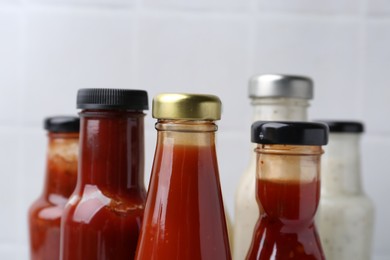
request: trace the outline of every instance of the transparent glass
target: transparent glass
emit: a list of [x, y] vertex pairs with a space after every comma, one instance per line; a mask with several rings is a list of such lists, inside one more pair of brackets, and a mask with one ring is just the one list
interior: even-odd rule
[[[253, 231], [259, 216], [258, 207], [256, 200], [255, 184], [256, 182], [255, 174], [256, 170], [256, 154], [251, 151], [251, 158], [249, 166], [242, 176], [238, 185], [235, 198], [235, 214], [234, 229], [233, 233], [234, 237], [233, 242], [233, 255], [235, 260], [241, 260], [245, 258], [251, 243]], [[261, 120], [278, 121], [307, 121], [307, 108], [310, 106], [308, 100], [292, 98], [256, 98], [252, 100], [253, 112], [253, 122]]]
[[157, 138], [157, 143], [142, 227], [137, 249], [136, 259], [173, 259], [231, 259], [226, 222], [224, 212], [219, 176], [215, 145], [215, 132], [217, 128], [216, 124], [212, 121], [159, 120], [155, 127], [158, 131]]
[[100, 110], [83, 110], [80, 114], [81, 119], [80, 152], [79, 175], [76, 188], [65, 208], [61, 225], [61, 251], [60, 255], [62, 260], [81, 260], [92, 259], [96, 260], [117, 259], [130, 259], [134, 258], [146, 197], [146, 191], [144, 185], [144, 113], [135, 111], [111, 110], [104, 111]]
[[59, 259], [60, 245], [60, 222], [64, 207], [76, 185], [77, 175], [78, 149], [79, 133], [48, 133], [48, 142], [46, 168], [46, 177], [43, 192], [39, 198], [33, 203], [29, 210], [30, 249], [30, 260], [54, 260]]
[[329, 137], [329, 144], [324, 148], [325, 152], [322, 163], [322, 188], [320, 204], [321, 214], [319, 218], [320, 223], [319, 228], [321, 238], [326, 258], [331, 260], [340, 259], [366, 260], [371, 258], [372, 242], [374, 219], [374, 206], [372, 202], [366, 195], [363, 190], [361, 181], [360, 158], [360, 134], [344, 133], [331, 133]]
[[257, 158], [256, 193], [260, 215], [254, 232], [251, 246], [246, 259], [278, 259], [282, 260], [289, 259], [303, 260], [308, 259], [325, 259], [322, 250], [320, 240], [314, 222], [314, 217], [320, 200], [320, 160], [323, 149], [319, 146], [270, 145], [257, 145]]

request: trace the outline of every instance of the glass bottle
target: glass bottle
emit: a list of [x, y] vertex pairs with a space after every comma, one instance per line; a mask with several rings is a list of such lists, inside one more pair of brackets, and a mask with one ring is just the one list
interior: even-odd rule
[[298, 122], [277, 122], [257, 121], [252, 126], [252, 142], [258, 143], [256, 149], [257, 157], [256, 192], [260, 215], [253, 236], [252, 243], [246, 258], [250, 260], [269, 259], [283, 260], [288, 259], [304, 260], [309, 259], [325, 259], [323, 253], [314, 222], [314, 217], [320, 200], [320, 159], [323, 152], [321, 146], [327, 144], [328, 130], [326, 124]]
[[169, 259], [173, 260], [196, 259], [231, 259], [226, 223], [220, 185], [215, 145], [215, 133], [217, 129], [215, 121], [220, 119], [221, 113], [221, 103], [218, 97], [210, 95], [190, 94], [160, 94], [153, 99], [153, 117], [158, 119], [156, 124], [157, 134], [157, 143], [145, 210], [145, 214], [137, 249], [136, 259]]
[[322, 166], [322, 185], [320, 205], [321, 213], [319, 219], [320, 223], [319, 227], [320, 235], [326, 258], [330, 260], [343, 259], [366, 260], [371, 258], [371, 253], [374, 219], [374, 207], [372, 202], [365, 194], [362, 187], [360, 169], [360, 137], [364, 130], [363, 124], [359, 122], [347, 121], [324, 121], [330, 128], [329, 143], [325, 150]]
[[[272, 121], [307, 121], [307, 109], [309, 106], [309, 101], [313, 96], [313, 83], [311, 79], [306, 77], [289, 75], [266, 74], [252, 77], [249, 83], [249, 95], [254, 111], [253, 121], [263, 120]], [[256, 201], [255, 190], [256, 155], [252, 152], [249, 166], [242, 176], [236, 191], [235, 202], [235, 212], [233, 250], [233, 255], [235, 260], [240, 260], [244, 259], [248, 251], [252, 238], [253, 231], [259, 215]]]
[[48, 142], [46, 166], [46, 177], [43, 192], [39, 198], [30, 206], [28, 219], [29, 223], [30, 247], [30, 260], [59, 260], [60, 244], [60, 222], [62, 213], [65, 205], [76, 186], [77, 174], [78, 146], [79, 136], [79, 118], [71, 116], [58, 116], [45, 119], [44, 124], [44, 129], [48, 131]]
[[77, 96], [77, 107], [82, 109], [81, 114], [79, 175], [76, 188], [65, 209], [61, 225], [61, 260], [81, 260], [92, 259], [96, 260], [119, 259], [133, 259], [135, 252], [141, 224], [146, 196], [146, 191], [144, 185], [144, 111], [148, 108], [147, 92], [139, 90], [102, 89], [80, 89]]

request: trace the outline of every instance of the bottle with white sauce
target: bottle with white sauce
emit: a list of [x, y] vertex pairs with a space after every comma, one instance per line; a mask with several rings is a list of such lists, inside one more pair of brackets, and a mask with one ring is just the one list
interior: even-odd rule
[[[252, 77], [249, 82], [249, 97], [254, 110], [253, 122], [261, 120], [264, 121], [307, 121], [307, 109], [309, 106], [309, 100], [313, 98], [313, 83], [311, 79], [306, 77], [301, 76], [270, 74], [265, 74]], [[251, 152], [252, 156], [249, 166], [242, 176], [236, 191], [235, 202], [235, 219], [233, 233], [234, 237], [233, 242], [233, 259], [237, 260], [241, 260], [245, 259], [251, 243], [254, 230], [259, 215], [255, 192], [256, 156], [254, 152]]]
[[322, 181], [320, 207], [321, 211], [319, 227], [320, 236], [325, 254], [327, 260], [333, 260], [346, 259], [361, 260], [366, 260], [371, 258], [371, 253], [374, 219], [374, 207], [372, 202], [364, 193], [361, 180], [360, 167], [360, 137], [364, 130], [363, 124], [359, 122], [333, 121], [321, 121], [328, 124], [330, 131], [328, 146], [324, 147], [325, 152], [322, 158]]

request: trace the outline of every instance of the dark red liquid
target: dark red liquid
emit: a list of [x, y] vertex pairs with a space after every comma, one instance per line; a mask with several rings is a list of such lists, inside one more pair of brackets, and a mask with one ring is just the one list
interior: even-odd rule
[[137, 252], [136, 259], [165, 259], [176, 260], [195, 259], [231, 259], [222, 199], [221, 194], [217, 164], [214, 146], [161, 145], [157, 147], [152, 175], [145, 212], [145, 216]]
[[60, 245], [60, 231], [61, 217], [65, 205], [69, 197], [72, 193], [76, 185], [77, 175], [77, 153], [69, 155], [67, 149], [77, 148], [78, 142], [78, 133], [68, 133], [64, 134], [49, 134], [49, 146], [45, 187], [41, 197], [30, 207], [29, 212], [30, 244], [30, 252], [31, 260], [54, 260], [59, 259]]
[[257, 195], [261, 205], [260, 216], [248, 255], [246, 259], [278, 259], [282, 260], [287, 259], [325, 259], [322, 250], [318, 235], [313, 220], [319, 202], [320, 192], [320, 182], [317, 180], [310, 182], [302, 182], [257, 180]]
[[62, 221], [61, 260], [90, 260], [133, 259], [135, 252], [142, 219], [146, 194], [143, 182], [144, 145], [143, 120], [144, 113], [129, 112], [97, 111], [82, 112], [80, 143], [81, 147], [80, 174], [76, 189], [66, 207]]

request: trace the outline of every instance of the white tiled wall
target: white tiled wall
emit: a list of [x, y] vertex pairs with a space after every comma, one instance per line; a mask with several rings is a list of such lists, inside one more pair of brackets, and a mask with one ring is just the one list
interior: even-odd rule
[[325, 1], [315, 0], [291, 0], [287, 1], [283, 0], [258, 0], [259, 5], [259, 9], [266, 12], [274, 12], [297, 13], [320, 14], [356, 14], [360, 8], [358, 0], [329, 0]]
[[359, 65], [362, 60], [359, 47], [360, 33], [360, 26], [356, 19], [344, 18], [315, 17], [296, 16], [290, 17], [268, 16], [264, 17], [260, 15], [257, 21], [256, 35], [255, 64], [255, 72], [286, 72], [284, 73], [311, 75], [315, 81], [315, 99], [312, 104], [311, 116], [326, 118], [334, 118], [341, 117], [345, 118], [358, 117], [356, 106], [360, 85]]
[[194, 10], [200, 10], [204, 11], [206, 10], [227, 11], [232, 11], [236, 12], [250, 9], [252, 0], [184, 0], [186, 1], [180, 0], [144, 0], [143, 3], [146, 7], [156, 9], [177, 9], [193, 11]]
[[373, 16], [388, 16], [390, 13], [390, 1], [386, 0], [369, 0], [368, 3], [368, 13]]
[[374, 200], [376, 206], [375, 219], [376, 217], [375, 244], [375, 253], [378, 255], [385, 255], [389, 258], [389, 226], [388, 221], [390, 218], [390, 209], [388, 201], [389, 187], [388, 189], [389, 180], [388, 173], [389, 175], [388, 165], [390, 146], [390, 138], [379, 136], [372, 136], [368, 136], [364, 139], [363, 146], [363, 155], [364, 159], [363, 168], [364, 174], [363, 179], [365, 183], [366, 191]]
[[367, 36], [365, 55], [365, 64], [366, 68], [364, 80], [364, 98], [361, 103], [364, 107], [362, 116], [366, 121], [371, 129], [372, 133], [389, 137], [390, 129], [390, 124], [387, 119], [389, 119], [390, 93], [389, 79], [390, 73], [390, 20], [377, 20], [373, 19], [366, 23]]
[[[387, 199], [390, 195], [390, 172], [386, 164], [390, 155], [390, 26], [390, 1], [382, 0], [287, 0], [96, 0], [0, 0], [0, 200], [1, 204], [0, 225], [0, 260], [28, 259], [26, 214], [28, 205], [40, 194], [43, 181], [45, 153], [45, 135], [42, 129], [42, 119], [48, 115], [76, 113], [75, 104], [76, 90], [83, 87], [136, 88], [147, 89], [151, 97], [161, 91], [205, 92], [219, 95], [223, 102], [223, 117], [218, 135], [218, 147], [221, 179], [227, 208], [233, 213], [234, 192], [240, 175], [246, 167], [250, 155], [249, 129], [252, 112], [247, 97], [247, 80], [252, 74], [271, 72], [307, 74], [315, 80], [315, 98], [310, 109], [310, 118], [360, 119], [367, 123], [367, 132], [362, 144], [363, 156], [364, 183], [368, 195], [372, 197], [377, 207], [374, 253], [374, 259], [390, 259], [389, 236], [390, 207]], [[149, 113], [146, 119], [146, 177], [149, 177], [155, 142], [154, 122]]]
[[86, 5], [86, 7], [102, 6], [103, 7], [129, 7], [134, 5], [135, 0], [23, 0], [27, 3], [34, 4], [44, 4], [51, 5], [49, 4], [58, 5], [64, 5], [62, 6], [72, 5], [81, 6]]
[[[8, 125], [15, 124], [19, 119], [20, 105], [20, 94], [21, 82], [20, 78], [21, 56], [21, 17], [20, 12], [16, 9], [8, 8], [0, 9], [0, 71], [2, 72], [0, 78], [0, 88], [1, 92], [0, 99], [0, 112], [1, 110], [0, 117], [1, 125]], [[7, 109], [12, 107], [14, 108], [12, 113]]]
[[[0, 241], [1, 244], [14, 244], [18, 242], [18, 232], [17, 223], [12, 223], [18, 220], [19, 210], [20, 195], [21, 189], [18, 177], [18, 172], [22, 169], [18, 165], [20, 142], [18, 130], [12, 127], [8, 127], [0, 129], [0, 141], [2, 148], [0, 151], [0, 158], [7, 158], [6, 160], [2, 159], [1, 164], [2, 173], [1, 174], [2, 181], [0, 183], [0, 188], [2, 195], [0, 198], [0, 202], [2, 206]], [[14, 197], [9, 195], [14, 194]]]
[[248, 105], [245, 95], [246, 80], [250, 72], [250, 54], [248, 50], [250, 46], [250, 36], [249, 21], [244, 17], [239, 17], [221, 14], [209, 14], [203, 15], [174, 13], [152, 14], [148, 13], [139, 18], [139, 30], [137, 35], [138, 43], [138, 68], [139, 84], [150, 91], [150, 97], [161, 91], [205, 92], [219, 95], [224, 102], [224, 126], [232, 129], [243, 129], [238, 126], [244, 123], [240, 116], [241, 110], [236, 108]]
[[134, 70], [133, 59], [134, 21], [132, 11], [125, 9], [105, 9], [54, 8], [46, 7], [31, 8], [24, 14], [24, 30], [23, 35], [25, 43], [24, 50], [24, 73], [25, 87], [23, 94], [24, 122], [29, 123], [40, 123], [42, 118], [49, 113], [54, 114], [69, 111], [74, 113], [75, 101], [74, 97], [78, 88], [91, 86], [104, 87], [118, 87], [123, 88], [133, 85]]

